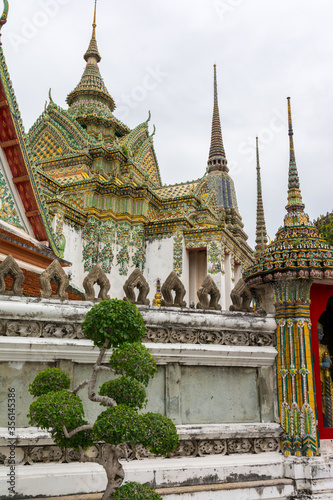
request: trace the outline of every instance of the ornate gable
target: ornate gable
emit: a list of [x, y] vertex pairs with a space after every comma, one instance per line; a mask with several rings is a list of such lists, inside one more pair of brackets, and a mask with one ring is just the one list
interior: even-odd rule
[[10, 182], [11, 177], [5, 166], [6, 161], [2, 152], [1, 151], [0, 158], [0, 220], [19, 228], [29, 232], [28, 225], [22, 205], [18, 201], [17, 197], [15, 197], [15, 188], [12, 182]]
[[51, 103], [46, 110], [36, 122], [30, 130], [28, 136], [28, 142], [33, 154], [35, 160], [40, 161], [53, 159], [57, 157], [72, 155], [76, 153], [80, 153], [85, 152], [88, 147], [96, 144], [96, 140], [88, 135], [82, 127], [65, 111], [61, 108]]
[[161, 186], [161, 179], [157, 160], [153, 145], [152, 136], [149, 136], [146, 140], [142, 145], [137, 154], [135, 160], [140, 168], [147, 174], [151, 182], [152, 182], [157, 186], [155, 187]]

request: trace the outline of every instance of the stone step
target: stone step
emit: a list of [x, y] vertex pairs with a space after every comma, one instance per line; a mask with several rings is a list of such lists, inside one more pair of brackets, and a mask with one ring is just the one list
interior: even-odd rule
[[[223, 494], [223, 500], [260, 500], [287, 500], [294, 491], [293, 480], [276, 480], [257, 481], [253, 481], [242, 483], [233, 483], [214, 485], [190, 486], [174, 488], [169, 488], [157, 489], [156, 492], [160, 494], [164, 500], [216, 500], [221, 499], [221, 494]], [[56, 497], [42, 497], [36, 498], [33, 500], [101, 500], [103, 493], [99, 494], [75, 495]]]
[[[284, 498], [282, 494], [276, 496], [275, 492], [280, 488], [282, 493], [292, 487], [289, 482], [284, 481], [284, 460], [282, 455], [278, 453], [264, 453], [256, 455], [249, 454], [222, 456], [218, 455], [194, 458], [156, 459], [148, 459], [124, 463], [125, 475], [126, 480], [152, 484], [157, 488], [164, 489], [163, 496], [168, 500], [172, 500], [180, 495], [169, 488], [209, 487], [211, 492], [217, 487], [223, 487], [225, 492], [232, 491], [231, 483], [242, 489], [242, 483], [251, 482], [253, 492], [265, 481], [283, 480], [281, 484], [274, 484], [267, 483], [266, 496], [243, 496], [247, 500], [272, 500], [276, 498]], [[83, 498], [85, 494], [89, 494], [91, 500], [99, 500], [98, 496], [94, 499], [93, 495], [102, 492], [106, 486], [106, 477], [104, 469], [99, 465], [91, 463], [75, 463], [65, 464], [35, 464], [31, 466], [17, 466], [15, 470], [15, 490], [18, 495], [35, 498], [44, 497], [79, 495]], [[9, 498], [7, 480], [8, 467], [1, 467], [0, 472], [0, 499]], [[191, 500], [195, 498], [218, 498], [217, 493], [206, 495], [205, 490], [187, 493], [184, 489], [182, 495], [192, 495]], [[231, 500], [239, 499], [232, 493]]]

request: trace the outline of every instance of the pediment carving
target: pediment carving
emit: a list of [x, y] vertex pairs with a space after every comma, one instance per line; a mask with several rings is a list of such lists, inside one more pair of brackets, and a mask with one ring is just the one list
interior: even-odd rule
[[[147, 299], [150, 289], [148, 284], [141, 271], [137, 267], [129, 277], [125, 283], [123, 287], [124, 291], [126, 295], [124, 300], [139, 305], [149, 305], [150, 303], [149, 299]], [[136, 300], [135, 288], [139, 289], [139, 294]]]
[[[23, 296], [23, 288], [20, 287], [24, 281], [25, 277], [23, 272], [20, 268], [15, 260], [12, 255], [8, 255], [5, 259], [0, 266], [0, 294], [2, 295]], [[13, 280], [13, 284], [11, 290], [6, 290], [5, 277], [6, 279], [7, 275], [11, 276]]]
[[246, 283], [243, 279], [239, 279], [235, 286], [230, 295], [232, 302], [232, 304], [229, 309], [230, 311], [249, 312], [253, 312], [253, 310], [250, 306], [252, 300], [252, 296], [251, 292]]
[[[83, 282], [83, 286], [85, 291], [84, 297], [86, 301], [92, 301], [96, 302], [110, 299], [108, 292], [110, 289], [111, 285], [109, 280], [99, 264], [96, 264], [93, 268], [85, 278]], [[98, 297], [96, 297], [94, 286], [96, 284], [100, 287], [100, 291]]]
[[221, 310], [221, 305], [218, 304], [221, 295], [219, 290], [216, 284], [211, 276], [207, 275], [197, 293], [199, 301], [197, 305], [197, 309], [216, 310]]
[[[183, 300], [186, 293], [185, 287], [175, 272], [176, 271], [172, 271], [162, 286], [161, 290], [163, 298], [160, 305], [167, 307], [186, 307], [186, 302]], [[176, 292], [175, 293], [175, 298], [173, 298], [172, 291]]]
[[[54, 260], [42, 274], [40, 275], [39, 279], [42, 289], [40, 292], [40, 297], [49, 299], [50, 298], [61, 300], [68, 300], [68, 295], [66, 291], [69, 284], [69, 280], [67, 275], [58, 260]], [[51, 281], [55, 282], [58, 287], [56, 294], [52, 295], [52, 290]]]

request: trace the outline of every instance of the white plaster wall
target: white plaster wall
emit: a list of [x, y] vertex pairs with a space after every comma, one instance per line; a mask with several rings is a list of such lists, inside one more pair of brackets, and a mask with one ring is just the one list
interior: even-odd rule
[[144, 275], [150, 287], [150, 292], [148, 297], [152, 303], [154, 299], [156, 291], [156, 281], [159, 277], [162, 285], [173, 269], [173, 238], [171, 237], [147, 242], [146, 249], [146, 263], [144, 271]]
[[119, 270], [117, 264], [115, 266], [116, 258], [115, 256], [111, 272], [107, 276], [111, 283], [111, 287], [108, 293], [111, 298], [124, 299], [125, 295], [123, 287], [127, 279], [134, 270], [134, 267], [128, 267], [128, 271], [126, 276], [119, 274]]
[[70, 284], [79, 290], [83, 291], [83, 282], [84, 278], [87, 273], [84, 272], [84, 268], [82, 258], [83, 241], [82, 240], [81, 231], [76, 229], [68, 224], [64, 223], [63, 229], [63, 233], [66, 239], [66, 244], [64, 254], [64, 259], [72, 263], [72, 266], [65, 268], [65, 272], [68, 274], [71, 273], [72, 277]]

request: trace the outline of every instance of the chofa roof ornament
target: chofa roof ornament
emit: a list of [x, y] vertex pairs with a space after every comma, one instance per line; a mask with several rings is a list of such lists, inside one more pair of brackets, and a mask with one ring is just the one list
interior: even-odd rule
[[[3, 12], [0, 19], [0, 30], [1, 30], [3, 26], [7, 21], [8, 14], [9, 8], [9, 4], [7, 0], [4, 0], [4, 7]], [[1, 32], [0, 35], [1, 37]], [[1, 45], [1, 40], [0, 43]]]

